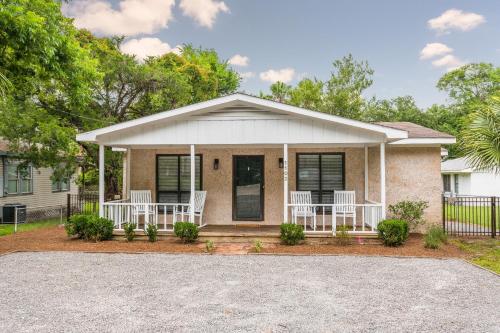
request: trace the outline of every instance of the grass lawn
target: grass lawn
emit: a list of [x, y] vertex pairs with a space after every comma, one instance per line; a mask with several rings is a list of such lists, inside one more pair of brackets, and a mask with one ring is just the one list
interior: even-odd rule
[[[26, 223], [22, 224], [18, 224], [17, 232], [31, 231], [37, 229], [50, 227], [55, 226], [61, 223], [59, 218], [54, 218], [56, 219], [51, 219], [34, 222]], [[14, 233], [14, 224], [0, 224], [0, 236], [10, 235]]]
[[[445, 210], [446, 216], [448, 221], [454, 221], [466, 223], [468, 222], [471, 223], [481, 225], [486, 227], [491, 225], [491, 206], [475, 206], [457, 205], [445, 204]], [[500, 207], [496, 207], [496, 212], [497, 230], [500, 222]]]
[[499, 274], [500, 274], [500, 240], [490, 239], [487, 240], [483, 239], [478, 240], [454, 240], [453, 242], [462, 250], [467, 253], [471, 255], [470, 261], [476, 264], [491, 270]]

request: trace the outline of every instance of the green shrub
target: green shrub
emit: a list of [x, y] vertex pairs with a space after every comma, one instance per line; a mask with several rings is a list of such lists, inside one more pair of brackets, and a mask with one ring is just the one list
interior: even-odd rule
[[95, 215], [73, 215], [65, 224], [65, 228], [68, 236], [76, 236], [82, 239], [96, 241], [108, 240], [112, 238], [113, 234], [114, 224], [111, 220], [99, 217]]
[[194, 224], [190, 222], [177, 222], [174, 226], [174, 234], [181, 239], [184, 243], [188, 243], [193, 242], [198, 238], [198, 227]]
[[299, 225], [287, 223], [283, 223], [280, 227], [280, 237], [283, 243], [287, 245], [295, 245], [299, 243], [299, 241], [304, 240], [305, 237], [303, 228]]
[[88, 240], [97, 241], [109, 240], [113, 237], [114, 222], [108, 219], [96, 216], [92, 216], [88, 221], [85, 230], [85, 234], [84, 238]]
[[157, 240], [158, 233], [158, 229], [157, 225], [153, 224], [148, 224], [146, 228], [145, 233], [147, 236], [149, 241], [152, 242], [156, 242]]
[[378, 230], [379, 236], [383, 241], [385, 246], [399, 246], [403, 244], [407, 239], [409, 235], [408, 223], [406, 221], [393, 219], [385, 220], [380, 222], [377, 228]]
[[206, 250], [208, 253], [212, 253], [215, 249], [215, 246], [213, 241], [211, 240], [207, 240], [205, 246], [206, 246]]
[[260, 253], [262, 251], [263, 247], [263, 245], [261, 241], [259, 240], [254, 240], [253, 244], [255, 252], [258, 253]]
[[413, 201], [407, 200], [405, 201], [401, 201], [393, 205], [389, 205], [388, 210], [390, 214], [393, 219], [402, 220], [407, 222], [412, 230], [416, 229], [417, 226], [425, 222], [423, 218], [425, 208], [428, 208], [428, 202], [424, 201]]
[[81, 239], [82, 238], [84, 238], [85, 231], [85, 227], [91, 215], [72, 215], [65, 223], [65, 229], [66, 231], [68, 236], [76, 236]]
[[135, 235], [136, 224], [134, 223], [126, 223], [122, 225], [124, 230], [126, 240], [130, 242], [135, 238], [136, 234]]
[[447, 236], [443, 229], [441, 227], [437, 226], [434, 226], [430, 227], [427, 233], [424, 238], [424, 244], [425, 248], [438, 249], [442, 243], [447, 243]]
[[352, 241], [351, 236], [348, 232], [348, 230], [347, 226], [343, 225], [337, 228], [336, 234], [336, 238], [339, 245], [345, 246], [350, 245]]

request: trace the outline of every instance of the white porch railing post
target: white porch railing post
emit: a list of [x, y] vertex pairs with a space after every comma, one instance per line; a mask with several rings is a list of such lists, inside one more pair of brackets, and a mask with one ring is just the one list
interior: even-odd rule
[[283, 219], [284, 222], [288, 222], [288, 144], [284, 144], [283, 147], [283, 169], [284, 191], [284, 201], [283, 199], [284, 204]]
[[383, 141], [380, 145], [380, 196], [382, 207], [382, 219], [386, 219], [386, 180], [385, 159], [385, 144]]
[[99, 145], [99, 215], [100, 217], [104, 217], [104, 204], [105, 192], [104, 194], [105, 188], [105, 172], [104, 167], [105, 152], [104, 145], [100, 144]]
[[368, 161], [368, 147], [366, 144], [364, 147], [364, 197], [365, 201], [369, 200], [369, 193], [368, 195], [369, 188]]
[[195, 224], [195, 210], [194, 212], [195, 206], [195, 148], [194, 144], [191, 144], [190, 149], [190, 189], [191, 193], [190, 198], [190, 221]]

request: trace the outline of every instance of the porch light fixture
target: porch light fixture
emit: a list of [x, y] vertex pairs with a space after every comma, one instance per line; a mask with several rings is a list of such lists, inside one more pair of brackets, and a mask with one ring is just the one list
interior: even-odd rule
[[219, 168], [219, 159], [214, 159], [213, 168], [214, 170], [218, 170]]
[[284, 162], [283, 158], [279, 158], [279, 168], [283, 168], [284, 166]]

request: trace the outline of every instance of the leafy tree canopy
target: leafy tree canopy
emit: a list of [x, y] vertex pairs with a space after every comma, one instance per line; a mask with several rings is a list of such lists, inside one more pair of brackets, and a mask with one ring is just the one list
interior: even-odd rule
[[[240, 78], [214, 50], [207, 50], [185, 45], [180, 55], [170, 53], [160, 57], [148, 59], [142, 63], [120, 51], [121, 37], [107, 38], [97, 38], [87, 31], [75, 29], [71, 20], [63, 16], [59, 1], [33, 0], [0, 0], [0, 92], [2, 97], [0, 105], [0, 136], [9, 141], [11, 151], [15, 151], [24, 164], [30, 163], [35, 167], [50, 167], [54, 169], [54, 178], [61, 178], [74, 170], [78, 157], [83, 155], [89, 168], [95, 167], [97, 151], [94, 145], [80, 145], [74, 141], [77, 131], [85, 131], [192, 103], [206, 100], [236, 91]], [[121, 160], [118, 155], [107, 152], [107, 162], [106, 176], [111, 184], [108, 193], [117, 191]]]

